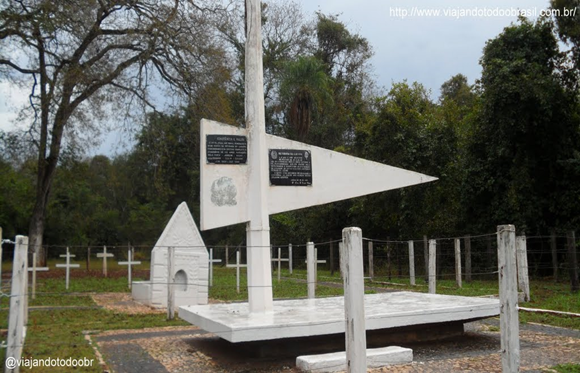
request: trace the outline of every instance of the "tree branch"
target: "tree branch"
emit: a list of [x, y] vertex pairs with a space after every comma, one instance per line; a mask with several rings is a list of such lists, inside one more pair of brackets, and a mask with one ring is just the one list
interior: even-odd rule
[[17, 65], [11, 61], [9, 60], [4, 59], [0, 59], [0, 65], [5, 65], [9, 66], [14, 69], [23, 74], [35, 74], [40, 73], [40, 69], [31, 69], [23, 68]]

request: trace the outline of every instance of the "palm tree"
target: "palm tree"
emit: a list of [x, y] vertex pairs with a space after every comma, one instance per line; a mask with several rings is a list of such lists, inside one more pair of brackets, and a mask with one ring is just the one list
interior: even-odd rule
[[322, 103], [332, 102], [331, 85], [331, 79], [325, 72], [324, 64], [315, 57], [299, 57], [297, 60], [289, 62], [284, 69], [283, 77], [280, 88], [280, 94], [282, 101], [290, 102], [288, 110], [288, 121], [294, 130], [299, 140], [304, 140], [308, 134], [313, 121], [313, 116], [321, 109]]

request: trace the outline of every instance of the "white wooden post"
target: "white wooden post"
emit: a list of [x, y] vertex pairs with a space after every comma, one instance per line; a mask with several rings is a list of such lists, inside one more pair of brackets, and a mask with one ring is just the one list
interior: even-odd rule
[[462, 286], [462, 277], [461, 256], [461, 242], [459, 238], [454, 239], [455, 246], [455, 262], [456, 282], [458, 287], [461, 288]]
[[369, 277], [371, 282], [374, 276], [374, 272], [373, 253], [373, 243], [374, 242], [370, 241], [368, 243], [368, 266]]
[[424, 255], [424, 260], [425, 276], [425, 280], [428, 284], [429, 282], [429, 278], [430, 274], [429, 269], [429, 241], [426, 235], [423, 236], [423, 241], [424, 251], [423, 249]]
[[315, 263], [314, 242], [307, 242], [307, 275], [308, 297], [310, 299], [315, 299], [315, 286], [316, 278], [315, 269], [316, 265]]
[[36, 286], [36, 273], [39, 271], [47, 271], [50, 269], [47, 267], [38, 267], [36, 266], [37, 260], [36, 262], [37, 253], [33, 250], [32, 257], [32, 268], [28, 267], [28, 271], [32, 273], [32, 284], [31, 295], [31, 299], [35, 300]]
[[436, 278], [437, 280], [436, 271], [436, 244], [437, 246], [436, 240], [431, 239], [433, 240], [429, 240], [429, 259], [428, 274], [429, 282], [428, 280], [429, 293], [434, 294], [436, 293]]
[[240, 253], [239, 249], [236, 253], [236, 274], [237, 290], [238, 295], [240, 292]]
[[[174, 247], [168, 247], [167, 259], [168, 277], [168, 290], [167, 295], [168, 293], [167, 304], [167, 316], [168, 320], [174, 320], [174, 303], [175, 299], [174, 294], [175, 287], [174, 286], [175, 281], [174, 264], [175, 266], [174, 259], [174, 251], [175, 253]], [[211, 261], [210, 266], [211, 268]]]
[[527, 249], [526, 236], [525, 235], [516, 237], [517, 266], [517, 268], [519, 289], [523, 292], [524, 296], [524, 302], [530, 302], [530, 289], [528, 271]]
[[72, 264], [69, 259], [76, 257], [76, 255], [71, 255], [68, 247], [67, 246], [66, 250], [66, 254], [64, 255], [61, 254], [60, 257], [66, 258], [66, 260], [65, 264], [56, 264], [57, 269], [58, 268], [65, 268], [66, 273], [65, 282], [65, 287], [67, 291], [69, 289], [70, 275], [70, 269], [73, 268], [79, 268], [81, 264]]
[[226, 267], [228, 266], [229, 262], [229, 247], [226, 243], [225, 250], [225, 261]]
[[128, 267], [128, 286], [130, 290], [132, 287], [132, 266], [141, 264], [141, 261], [133, 261], [134, 251], [134, 249], [130, 248], [129, 247], [128, 254], [128, 261], [118, 262], [119, 265], [127, 265]]
[[293, 271], [293, 261], [292, 248], [292, 244], [289, 244], [289, 274], [292, 275]]
[[281, 260], [282, 262], [281, 253], [281, 249], [279, 246], [278, 251], [278, 283], [280, 282], [281, 278]]
[[347, 228], [343, 230], [343, 240], [344, 244], [340, 251], [341, 272], [344, 280], [345, 326], [346, 360], [347, 372], [351, 373], [361, 373], [367, 371], [366, 354], [366, 334], [364, 310], [364, 276], [362, 232], [360, 228]]
[[415, 277], [414, 248], [414, 242], [411, 240], [408, 241], [409, 259], [409, 266], [410, 284], [414, 286], [415, 284], [416, 286]]
[[110, 253], [107, 253], [107, 248], [105, 245], [103, 248], [103, 252], [101, 253], [97, 253], [97, 258], [102, 258], [103, 260], [102, 266], [103, 274], [106, 278], [108, 276], [107, 265], [107, 258], [112, 257], [110, 258], [114, 257], [114, 254]]
[[498, 246], [498, 262], [500, 305], [500, 323], [501, 345], [502, 368], [504, 373], [511, 373], [519, 371], [520, 361], [520, 354], [519, 331], [518, 308], [517, 280], [516, 276], [517, 270], [516, 258], [515, 227], [511, 225], [498, 226], [497, 240]]
[[209, 287], [212, 287], [213, 285], [213, 250], [211, 247], [209, 250]]
[[[20, 360], [22, 352], [22, 347], [24, 343], [26, 320], [26, 302], [27, 296], [26, 292], [27, 284], [27, 264], [28, 242], [28, 237], [22, 236], [16, 236], [15, 241], [16, 242], [14, 254], [11, 293], [8, 326], [7, 347], [6, 358], [12, 358]], [[17, 364], [14, 369], [5, 368], [5, 372], [19, 372], [19, 368]]]
[[471, 236], [467, 234], [464, 238], [465, 254], [465, 278], [467, 282], [471, 282], [472, 280], [471, 255]]
[[[344, 243], [342, 241], [338, 243], [339, 259], [338, 257], [339, 263], [339, 267], [342, 268], [341, 259], [341, 254], [340, 254], [343, 249], [344, 251], [343, 245], [344, 247]], [[341, 272], [341, 278], [343, 278], [342, 271]]]

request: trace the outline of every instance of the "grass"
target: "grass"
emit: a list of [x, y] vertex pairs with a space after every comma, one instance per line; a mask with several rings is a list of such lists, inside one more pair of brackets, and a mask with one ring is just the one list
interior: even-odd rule
[[[179, 320], [167, 321], [165, 314], [139, 315], [131, 315], [100, 309], [48, 309], [39, 311], [30, 311], [28, 332], [23, 356], [40, 359], [50, 357], [69, 358], [67, 357], [96, 359], [92, 347], [88, 345], [83, 332], [89, 330], [99, 330], [136, 329], [190, 324]], [[128, 292], [126, 273], [127, 268], [118, 269], [110, 267], [111, 278], [97, 277], [100, 272], [100, 262], [96, 274], [77, 269], [71, 278], [69, 291], [65, 290], [64, 271], [52, 271], [51, 277], [40, 277], [37, 281], [37, 299], [30, 301], [29, 306], [95, 306], [89, 293], [114, 292]], [[568, 284], [543, 281], [532, 281], [531, 286], [532, 301], [521, 306], [580, 313], [580, 297], [569, 292]], [[241, 270], [240, 293], [236, 292], [236, 280], [235, 269], [215, 266], [213, 285], [209, 291], [210, 298], [226, 301], [242, 301], [248, 299], [246, 270]], [[276, 299], [307, 297], [306, 270], [298, 269], [291, 274], [286, 270], [282, 271], [282, 282], [277, 282], [277, 271], [273, 272], [273, 292]], [[464, 281], [462, 289], [458, 289], [454, 280], [447, 278], [438, 282], [437, 292], [441, 294], [472, 296], [497, 295], [498, 289], [497, 280], [476, 280], [468, 283]], [[342, 281], [338, 272], [331, 274], [328, 270], [318, 269], [317, 297], [343, 295]], [[571, 328], [580, 330], [580, 319], [541, 314], [532, 314], [520, 312], [520, 321], [541, 323]], [[411, 286], [408, 279], [393, 278], [390, 282], [398, 285], [386, 284], [387, 280], [383, 278], [374, 282], [367, 281], [367, 286], [424, 292], [429, 291], [423, 279], [418, 277], [416, 286]], [[7, 314], [8, 298], [0, 298], [0, 328], [7, 329]], [[555, 371], [566, 373], [580, 373], [579, 365], [563, 365], [554, 368]], [[82, 372], [100, 372], [101, 368], [95, 365], [91, 368], [85, 368]], [[135, 280], [148, 277], [148, 273], [142, 271], [136, 273]], [[51, 369], [38, 367], [31, 370], [33, 372], [47, 372]], [[0, 350], [0, 359], [5, 351]], [[91, 261], [91, 269], [95, 261]], [[332, 282], [332, 286], [325, 285]]]
[[552, 368], [551, 370], [554, 371], [561, 373], [580, 373], [580, 365], [576, 364], [565, 364], [563, 365], [559, 365]]
[[[93, 367], [81, 369], [85, 372], [102, 372], [95, 355], [93, 348], [87, 343], [83, 331], [102, 331], [107, 330], [130, 329], [186, 325], [191, 325], [179, 319], [167, 321], [165, 314], [130, 315], [99, 309], [101, 310], [71, 310], [31, 311], [29, 315], [29, 323], [23, 356], [36, 359], [55, 358], [83, 358], [94, 359]], [[55, 368], [45, 368], [39, 367], [31, 370], [31, 372], [53, 372]], [[79, 368], [58, 368], [63, 372], [76, 372]]]

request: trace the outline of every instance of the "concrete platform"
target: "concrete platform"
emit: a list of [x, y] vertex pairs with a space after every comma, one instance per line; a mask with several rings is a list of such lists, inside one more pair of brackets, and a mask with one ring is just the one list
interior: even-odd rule
[[[274, 311], [264, 314], [250, 314], [248, 303], [234, 303], [193, 306], [180, 306], [179, 317], [230, 342], [236, 343], [240, 342], [263, 341], [344, 333], [345, 324], [344, 317], [344, 297], [333, 297], [329, 298], [274, 301]], [[372, 294], [365, 296], [366, 330], [380, 330], [431, 324], [466, 322], [499, 315], [499, 301], [495, 299], [451, 296], [408, 292]]]
[[[340, 352], [316, 355], [300, 356], [296, 358], [296, 365], [300, 370], [310, 372], [337, 372], [346, 370], [346, 352]], [[366, 354], [367, 368], [377, 368], [391, 365], [411, 363], [413, 360], [413, 353], [412, 349], [395, 346], [373, 349], [367, 349]]]

